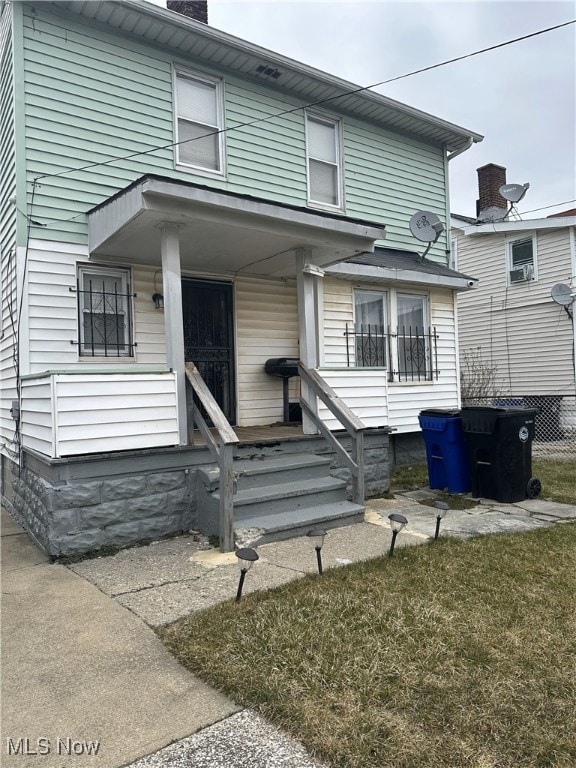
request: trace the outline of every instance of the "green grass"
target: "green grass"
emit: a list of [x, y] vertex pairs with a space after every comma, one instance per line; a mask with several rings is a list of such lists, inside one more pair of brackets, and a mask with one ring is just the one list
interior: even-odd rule
[[391, 491], [400, 490], [416, 490], [422, 488], [427, 487], [429, 482], [427, 465], [424, 463], [395, 467], [392, 471], [390, 477], [390, 487]]
[[[564, 503], [576, 503], [576, 459], [532, 459], [532, 474], [540, 479], [542, 486], [541, 499]], [[392, 471], [390, 480], [392, 491], [403, 490], [415, 490], [428, 487], [428, 474], [426, 463], [397, 467]], [[442, 494], [438, 498], [448, 502], [452, 508], [469, 508], [466, 506], [457, 506], [462, 502], [467, 501], [461, 497]]]
[[576, 503], [576, 459], [559, 459], [555, 460], [547, 459], [533, 459], [533, 475], [539, 478], [542, 484], [542, 499], [565, 503]]
[[576, 764], [576, 626], [574, 606], [576, 591], [576, 524], [567, 524], [526, 534], [496, 535], [466, 540], [449, 539], [400, 550], [393, 559], [383, 558], [325, 572], [324, 577], [310, 576], [274, 590], [252, 594], [238, 604], [228, 602], [159, 630], [165, 643], [187, 667], [243, 705], [250, 706], [303, 741], [309, 751], [335, 768], [573, 768]]

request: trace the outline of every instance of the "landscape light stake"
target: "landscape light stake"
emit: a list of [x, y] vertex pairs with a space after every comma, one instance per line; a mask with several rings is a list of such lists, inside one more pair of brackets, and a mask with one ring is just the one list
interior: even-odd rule
[[438, 539], [439, 535], [440, 528], [440, 524], [442, 519], [446, 514], [449, 509], [448, 503], [440, 501], [433, 502], [433, 507], [437, 509], [436, 526], [434, 539]]
[[239, 602], [242, 595], [243, 586], [246, 574], [251, 567], [253, 563], [259, 559], [257, 552], [253, 549], [249, 548], [243, 548], [236, 551], [235, 554], [238, 559], [238, 564], [240, 568], [240, 578], [235, 602]]
[[324, 529], [317, 528], [315, 529], [311, 529], [306, 535], [311, 538], [314, 544], [316, 552], [317, 558], [318, 571], [319, 575], [323, 574], [321, 551], [323, 545], [324, 539], [327, 533]]
[[393, 556], [396, 538], [398, 534], [406, 525], [408, 521], [406, 517], [398, 513], [394, 513], [388, 516], [388, 517], [392, 531], [392, 539], [390, 548], [389, 553], [389, 557]]

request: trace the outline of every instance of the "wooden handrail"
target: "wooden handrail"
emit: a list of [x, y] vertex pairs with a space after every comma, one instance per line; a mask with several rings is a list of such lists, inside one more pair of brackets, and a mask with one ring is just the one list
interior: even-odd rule
[[344, 402], [320, 375], [317, 371], [309, 368], [299, 361], [298, 366], [301, 379], [308, 386], [312, 393], [324, 403], [333, 415], [343, 426], [350, 436], [352, 441], [352, 451], [350, 456], [319, 417], [312, 405], [301, 397], [301, 404], [304, 412], [312, 421], [318, 430], [332, 446], [336, 453], [350, 469], [352, 477], [352, 490], [354, 501], [363, 507], [365, 498], [363, 432], [366, 428], [363, 423]]
[[213, 424], [218, 435], [219, 441], [214, 438], [199, 408], [193, 403], [192, 413], [193, 425], [197, 425], [203, 436], [209, 449], [214, 456], [218, 464], [220, 473], [219, 482], [220, 506], [219, 526], [220, 534], [220, 550], [224, 552], [232, 551], [234, 547], [233, 524], [233, 504], [234, 486], [233, 463], [233, 446], [239, 442], [238, 438], [195, 365], [189, 361], [185, 365], [185, 376]]

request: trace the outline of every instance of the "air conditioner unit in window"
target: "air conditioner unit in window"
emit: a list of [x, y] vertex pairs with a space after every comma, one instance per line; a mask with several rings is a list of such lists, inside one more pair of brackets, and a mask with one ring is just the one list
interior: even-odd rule
[[517, 283], [532, 280], [534, 274], [534, 270], [532, 265], [523, 265], [510, 270], [509, 276], [510, 274], [510, 283]]

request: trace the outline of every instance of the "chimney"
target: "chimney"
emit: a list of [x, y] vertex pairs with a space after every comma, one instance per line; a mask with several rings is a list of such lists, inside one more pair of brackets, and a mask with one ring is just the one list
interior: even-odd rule
[[476, 210], [478, 221], [496, 221], [504, 218], [508, 209], [508, 202], [499, 194], [499, 188], [506, 183], [506, 168], [495, 164], [490, 163], [477, 169], [478, 178], [479, 198], [476, 204]]
[[166, 8], [170, 10], [197, 21], [208, 24], [208, 9], [207, 0], [167, 0]]

